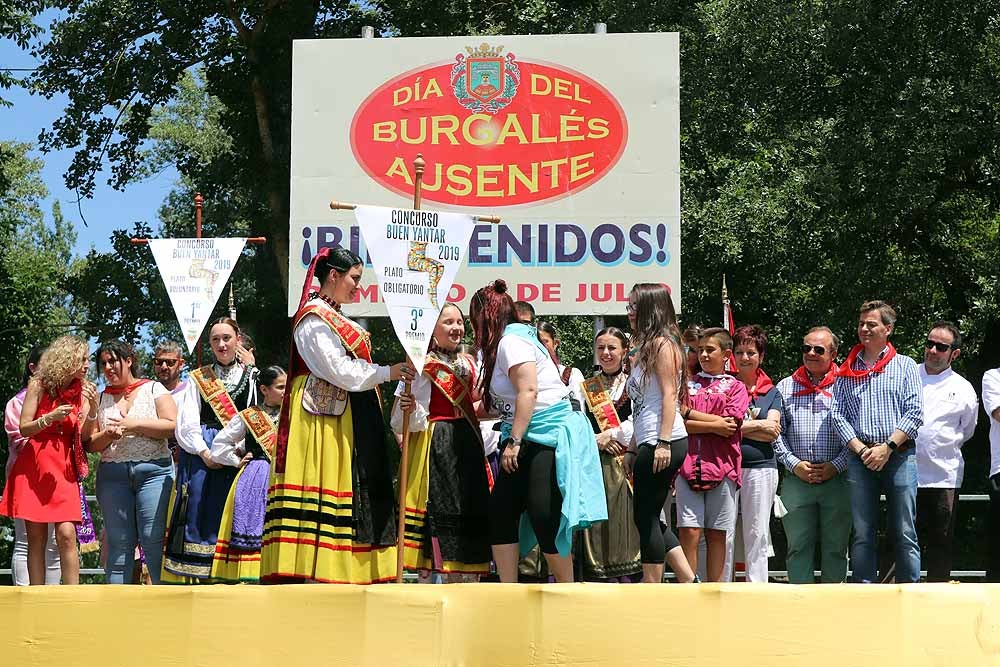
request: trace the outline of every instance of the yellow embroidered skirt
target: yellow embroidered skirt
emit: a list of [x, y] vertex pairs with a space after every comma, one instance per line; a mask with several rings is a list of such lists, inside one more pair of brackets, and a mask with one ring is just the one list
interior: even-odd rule
[[[396, 547], [382, 540], [383, 547], [355, 540], [355, 536], [364, 516], [355, 516], [355, 481], [358, 471], [353, 469], [355, 431], [352, 410], [357, 408], [351, 400], [340, 417], [312, 415], [302, 408], [302, 397], [307, 375], [294, 378], [289, 396], [290, 421], [284, 471], [279, 473], [277, 464], [272, 466], [265, 518], [261, 559], [261, 582], [268, 583], [303, 581], [358, 584], [394, 581], [396, 565]], [[376, 424], [373, 415], [367, 415], [372, 432], [361, 436], [383, 438], [383, 424], [380, 413]], [[392, 498], [391, 480], [389, 476], [389, 502]]]
[[488, 531], [489, 486], [482, 446], [468, 420], [430, 421], [427, 429], [410, 435], [407, 479], [404, 554], [404, 567], [413, 570], [433, 570], [446, 573], [488, 574], [491, 555]]

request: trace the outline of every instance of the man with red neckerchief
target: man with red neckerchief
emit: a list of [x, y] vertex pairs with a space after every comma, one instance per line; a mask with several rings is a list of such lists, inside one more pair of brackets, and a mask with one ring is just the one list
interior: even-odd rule
[[821, 583], [839, 583], [845, 581], [847, 570], [847, 552], [852, 524], [850, 500], [846, 475], [849, 453], [840, 439], [832, 419], [833, 389], [838, 368], [834, 363], [840, 342], [828, 327], [820, 326], [811, 329], [804, 337], [802, 348], [803, 364], [790, 376], [779, 382], [777, 387], [782, 399], [781, 432], [774, 444], [776, 458], [791, 474], [785, 474], [780, 496], [787, 513], [782, 519], [788, 545], [786, 560], [789, 582], [795, 584], [814, 583], [814, 558], [817, 540], [820, 544]]
[[848, 482], [852, 508], [854, 535], [851, 552], [852, 580], [859, 583], [876, 582], [877, 558], [876, 536], [879, 520], [879, 495], [885, 493], [889, 506], [889, 533], [894, 543], [896, 568], [895, 578], [898, 583], [918, 582], [920, 575], [920, 555], [915, 524], [918, 475], [913, 441], [923, 421], [922, 388], [917, 364], [913, 360], [898, 354], [888, 339], [894, 329], [896, 311], [884, 301], [875, 300], [864, 303], [859, 310], [858, 335], [859, 341], [840, 368], [834, 388], [834, 423], [842, 441], [851, 452], [848, 462]]

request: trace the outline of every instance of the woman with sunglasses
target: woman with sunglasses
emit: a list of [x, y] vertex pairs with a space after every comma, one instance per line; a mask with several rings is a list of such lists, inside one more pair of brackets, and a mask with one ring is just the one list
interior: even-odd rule
[[252, 353], [243, 346], [239, 324], [230, 318], [219, 318], [209, 328], [209, 341], [213, 356], [213, 362], [191, 372], [187, 389], [179, 402], [176, 435], [181, 450], [171, 502], [161, 580], [166, 583], [209, 583], [223, 508], [238, 470], [217, 464], [211, 457], [211, 444], [218, 432], [242, 410], [258, 403], [257, 374]]
[[741, 426], [741, 454], [742, 482], [739, 495], [739, 512], [745, 558], [746, 578], [748, 582], [764, 583], [768, 582], [768, 560], [770, 549], [770, 519], [778, 484], [778, 472], [773, 444], [779, 435], [782, 404], [781, 395], [761, 366], [767, 351], [767, 335], [758, 325], [749, 325], [736, 329], [734, 339], [737, 377], [744, 383], [749, 397], [749, 404]]
[[141, 545], [152, 583], [159, 584], [168, 504], [173, 480], [173, 467], [167, 439], [175, 430], [176, 406], [170, 393], [160, 383], [136, 377], [138, 363], [134, 348], [119, 340], [102, 343], [96, 354], [107, 384], [99, 399], [97, 423], [83, 432], [88, 451], [101, 453], [97, 475], [96, 492], [103, 516], [106, 535], [105, 573], [107, 584], [134, 583], [134, 556], [137, 545]]

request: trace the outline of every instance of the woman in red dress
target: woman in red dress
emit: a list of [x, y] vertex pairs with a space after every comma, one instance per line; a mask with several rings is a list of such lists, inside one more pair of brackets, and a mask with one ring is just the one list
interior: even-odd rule
[[79, 584], [79, 562], [75, 524], [81, 522], [82, 516], [78, 478], [86, 474], [86, 458], [81, 445], [81, 430], [85, 419], [96, 420], [96, 388], [84, 379], [88, 368], [88, 346], [85, 340], [64, 335], [52, 343], [42, 357], [36, 374], [29, 383], [20, 420], [20, 433], [30, 439], [23, 446], [7, 480], [0, 506], [0, 514], [25, 520], [28, 544], [27, 560], [30, 585], [43, 585], [45, 578], [45, 548], [49, 523], [54, 523], [64, 584]]

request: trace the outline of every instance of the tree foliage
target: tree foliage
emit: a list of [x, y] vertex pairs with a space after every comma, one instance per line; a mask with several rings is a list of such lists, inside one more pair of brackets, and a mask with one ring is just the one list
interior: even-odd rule
[[[0, 396], [9, 397], [19, 389], [25, 359], [31, 347], [45, 343], [63, 333], [75, 331], [75, 310], [64, 288], [80, 265], [71, 258], [76, 237], [71, 223], [64, 218], [57, 203], [52, 207], [51, 222], [47, 220], [41, 205], [48, 193], [41, 179], [41, 161], [28, 156], [29, 144], [0, 141], [0, 155], [6, 156], [1, 165], [11, 186], [0, 197], [0, 328], [0, 349], [5, 350], [0, 360]], [[6, 435], [0, 457], [5, 459]]]

